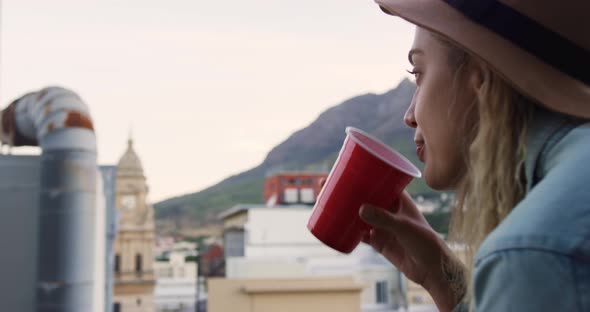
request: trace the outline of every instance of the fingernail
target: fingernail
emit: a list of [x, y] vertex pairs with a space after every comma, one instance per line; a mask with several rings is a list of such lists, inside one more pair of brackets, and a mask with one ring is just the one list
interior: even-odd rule
[[372, 207], [371, 207], [367, 205], [362, 205], [359, 211], [359, 215], [362, 219], [366, 220], [371, 218], [373, 214]]
[[365, 206], [363, 205], [361, 205], [359, 211], [359, 215], [362, 219], [365, 214]]

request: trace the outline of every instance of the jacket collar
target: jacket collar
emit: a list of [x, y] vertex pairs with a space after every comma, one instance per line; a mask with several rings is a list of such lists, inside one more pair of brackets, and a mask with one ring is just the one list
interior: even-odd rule
[[572, 129], [581, 124], [581, 120], [548, 110], [537, 105], [533, 115], [531, 124], [527, 131], [525, 164], [526, 188], [528, 193], [542, 177], [539, 169], [546, 160], [544, 156]]

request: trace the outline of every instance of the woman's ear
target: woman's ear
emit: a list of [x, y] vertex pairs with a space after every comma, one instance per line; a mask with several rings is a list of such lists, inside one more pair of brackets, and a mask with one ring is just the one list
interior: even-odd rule
[[479, 60], [473, 60], [469, 65], [469, 69], [468, 80], [469, 86], [474, 92], [478, 93], [483, 85], [485, 73], [484, 66], [485, 66], [483, 62]]

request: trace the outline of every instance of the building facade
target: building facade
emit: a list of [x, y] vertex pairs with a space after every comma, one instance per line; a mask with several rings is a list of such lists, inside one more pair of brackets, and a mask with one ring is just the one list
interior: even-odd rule
[[196, 261], [187, 261], [191, 256], [184, 251], [170, 251], [167, 258], [158, 260], [154, 264], [154, 269], [157, 281], [155, 291], [155, 303], [158, 311], [195, 311], [196, 295], [197, 267]]
[[[324, 245], [313, 236], [305, 227], [313, 209], [308, 206], [284, 206], [266, 207], [262, 205], [239, 205], [219, 215], [225, 227], [224, 243], [226, 262], [226, 277], [228, 281], [236, 280], [240, 283], [257, 280], [264, 280], [276, 283], [284, 283], [286, 288], [290, 289], [289, 283], [296, 279], [313, 281], [317, 279], [344, 278], [361, 285], [356, 294], [360, 296], [356, 310], [366, 312], [396, 312], [406, 304], [402, 276], [396, 268], [368, 245], [361, 244], [350, 254], [343, 254]], [[209, 285], [209, 302], [214, 304], [216, 288], [226, 284], [220, 281]]]
[[141, 162], [133, 148], [133, 142], [130, 138], [128, 142], [128, 148], [118, 163], [117, 174], [115, 202], [118, 213], [118, 231], [115, 246], [114, 266], [115, 284], [113, 304], [113, 312], [155, 312], [154, 297], [155, 277], [153, 268], [154, 258], [153, 254], [154, 242], [154, 211], [148, 200], [148, 187]]
[[168, 259], [159, 260], [154, 263], [154, 270], [156, 277], [158, 281], [165, 279], [177, 279], [182, 280], [187, 279], [192, 280], [196, 280], [197, 272], [197, 265], [196, 261], [186, 261], [187, 256], [184, 252], [174, 251], [169, 254]]
[[226, 312], [230, 311], [251, 312], [274, 312], [278, 311], [285, 312], [323, 312], [327, 311], [350, 312], [361, 312], [360, 303], [360, 293], [365, 286], [351, 278], [341, 277], [323, 277], [318, 278], [286, 279], [277, 278], [261, 279], [225, 279], [219, 278], [209, 279], [208, 284], [210, 289], [207, 308], [207, 312]]
[[267, 206], [284, 205], [311, 205], [315, 204], [316, 199], [321, 189], [323, 182], [328, 178], [328, 173], [308, 172], [283, 172], [268, 176], [265, 180], [264, 187], [264, 201]]

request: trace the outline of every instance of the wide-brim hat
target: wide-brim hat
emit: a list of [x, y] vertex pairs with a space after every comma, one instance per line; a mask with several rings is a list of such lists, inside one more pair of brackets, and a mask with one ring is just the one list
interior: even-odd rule
[[462, 48], [486, 61], [499, 74], [520, 92], [553, 110], [580, 117], [590, 118], [590, 0], [500, 0], [376, 0], [382, 10], [389, 14], [398, 16], [416, 25], [441, 35]]

